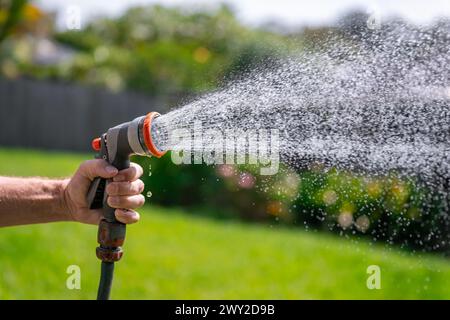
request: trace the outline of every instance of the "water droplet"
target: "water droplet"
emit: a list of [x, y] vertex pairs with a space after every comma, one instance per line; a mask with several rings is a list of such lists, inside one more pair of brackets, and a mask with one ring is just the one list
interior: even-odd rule
[[146, 194], [146, 195], [149, 199], [152, 195], [152, 192], [150, 191], [149, 190]]

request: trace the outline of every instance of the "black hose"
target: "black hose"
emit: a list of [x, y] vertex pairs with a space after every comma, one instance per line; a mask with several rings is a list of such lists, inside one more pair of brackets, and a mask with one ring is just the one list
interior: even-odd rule
[[110, 293], [112, 285], [114, 270], [114, 262], [106, 262], [102, 261], [101, 266], [101, 272], [100, 281], [98, 289], [97, 300], [108, 300], [110, 296]]

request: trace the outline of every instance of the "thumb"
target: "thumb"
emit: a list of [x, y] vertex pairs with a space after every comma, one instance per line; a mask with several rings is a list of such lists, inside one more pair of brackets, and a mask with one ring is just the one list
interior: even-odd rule
[[93, 160], [87, 160], [81, 164], [79, 170], [79, 174], [88, 179], [92, 181], [97, 177], [107, 178], [111, 178], [117, 175], [118, 171], [117, 169], [104, 160], [100, 159], [95, 159]]

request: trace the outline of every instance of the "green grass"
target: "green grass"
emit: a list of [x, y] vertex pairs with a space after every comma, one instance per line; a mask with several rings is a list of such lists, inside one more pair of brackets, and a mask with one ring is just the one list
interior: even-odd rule
[[[394, 249], [386, 249], [363, 242], [356, 242], [322, 234], [302, 232], [297, 229], [275, 228], [264, 225], [252, 225], [229, 221], [216, 221], [185, 214], [181, 210], [167, 209], [149, 206], [141, 210], [142, 222], [129, 227], [123, 260], [117, 264], [112, 298], [157, 299], [253, 299], [293, 299], [348, 298], [373, 299], [450, 298], [450, 261], [432, 256], [413, 256]], [[69, 223], [55, 223], [51, 224], [0, 229], [0, 299], [95, 299], [99, 270], [99, 263], [95, 256], [96, 236], [96, 227]], [[81, 155], [0, 149], [0, 175], [37, 175], [68, 176], [86, 156]], [[82, 274], [81, 290], [66, 290], [66, 267], [74, 264], [80, 266]], [[382, 290], [369, 290], [366, 286], [366, 267], [373, 264], [380, 265]]]

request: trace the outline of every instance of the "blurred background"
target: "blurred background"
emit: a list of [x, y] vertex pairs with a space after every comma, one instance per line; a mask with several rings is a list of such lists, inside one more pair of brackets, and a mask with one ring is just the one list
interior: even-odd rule
[[[446, 1], [365, 1], [359, 0], [331, 1], [189, 1], [56, 1], [0, 0], [0, 175], [32, 175], [58, 177], [70, 175], [80, 162], [91, 157], [90, 141], [112, 126], [151, 111], [167, 112], [246, 74], [255, 68], [299, 52], [324, 50], [331, 34], [340, 34], [357, 48], [360, 33], [371, 21], [384, 26], [393, 22], [411, 24], [431, 29], [450, 25], [450, 3]], [[125, 258], [118, 268], [115, 298], [449, 298], [450, 264], [447, 257], [450, 252], [447, 227], [443, 224], [440, 204], [423, 204], [431, 192], [397, 176], [373, 177], [335, 170], [324, 171], [318, 162], [303, 170], [285, 168], [273, 177], [260, 177], [254, 168], [243, 166], [174, 165], [167, 154], [163, 159], [134, 159], [145, 168], [146, 193], [151, 192], [141, 223], [130, 228]], [[98, 274], [95, 247], [95, 228], [62, 224], [0, 229], [0, 298], [93, 298]], [[65, 268], [71, 264], [81, 265], [85, 273], [82, 291], [71, 291], [64, 288]], [[373, 264], [383, 266], [382, 290], [369, 290], [366, 286], [366, 267]], [[32, 269], [26, 261], [38, 261]], [[63, 248], [56, 246], [67, 241]]]

